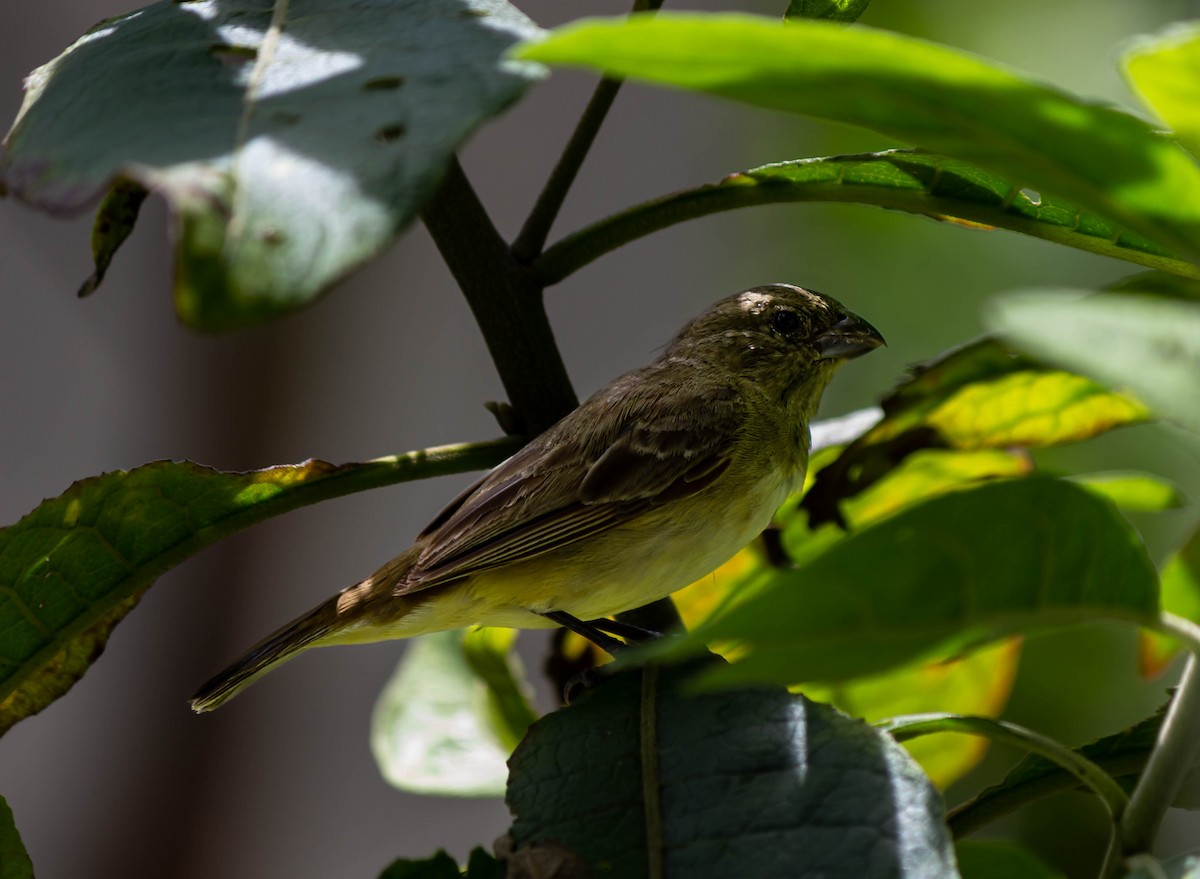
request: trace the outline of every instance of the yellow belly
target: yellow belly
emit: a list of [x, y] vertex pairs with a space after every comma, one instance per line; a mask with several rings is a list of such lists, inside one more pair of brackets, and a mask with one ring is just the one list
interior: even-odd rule
[[534, 558], [475, 575], [433, 591], [431, 595], [379, 637], [403, 637], [471, 625], [491, 625], [518, 628], [540, 628], [555, 625], [537, 614], [561, 610], [586, 621], [636, 608], [673, 593], [716, 569], [761, 532], [797, 482], [771, 467], [749, 486], [721, 480], [702, 492], [652, 510], [629, 523]]

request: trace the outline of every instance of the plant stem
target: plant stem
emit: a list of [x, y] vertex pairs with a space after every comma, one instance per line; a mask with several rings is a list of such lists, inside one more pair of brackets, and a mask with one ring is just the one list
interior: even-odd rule
[[963, 716], [948, 714], [925, 714], [894, 718], [877, 725], [901, 741], [932, 733], [957, 732], [980, 736], [1015, 746], [1050, 760], [1070, 773], [1096, 793], [1106, 805], [1115, 822], [1121, 819], [1129, 804], [1129, 799], [1118, 783], [1107, 773], [1088, 758], [1051, 738], [1013, 723], [990, 718]]
[[1180, 680], [1159, 732], [1157, 742], [1131, 798], [1129, 808], [1120, 823], [1120, 856], [1124, 857], [1149, 852], [1160, 824], [1181, 788], [1188, 770], [1200, 754], [1200, 675], [1195, 654], [1189, 654]]
[[622, 84], [622, 80], [605, 78], [599, 82], [588, 104], [562, 154], [512, 246], [512, 256], [518, 263], [529, 264], [541, 254], [552, 226], [608, 112]]
[[542, 432], [578, 404], [551, 330], [542, 299], [543, 287], [533, 275], [512, 260], [506, 243], [498, 233], [456, 158], [450, 165], [436, 193], [422, 211], [422, 219], [469, 303], [510, 400], [529, 436]]
[[[573, 183], [623, 83], [622, 79], [604, 78], [597, 85], [564, 150], [511, 248], [512, 257], [520, 264], [527, 265], [541, 254], [550, 231]], [[633, 12], [654, 11], [662, 5], [663, 0], [636, 0]]]

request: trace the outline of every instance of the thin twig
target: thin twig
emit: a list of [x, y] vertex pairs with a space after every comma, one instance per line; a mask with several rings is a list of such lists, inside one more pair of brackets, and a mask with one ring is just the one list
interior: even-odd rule
[[[518, 263], [529, 264], [541, 254], [548, 236], [575, 179], [622, 85], [622, 79], [606, 78], [598, 83], [564, 150], [537, 199], [531, 212], [513, 243], [511, 251], [513, 257]], [[663, 0], [636, 0], [633, 12], [654, 11], [662, 5]]]

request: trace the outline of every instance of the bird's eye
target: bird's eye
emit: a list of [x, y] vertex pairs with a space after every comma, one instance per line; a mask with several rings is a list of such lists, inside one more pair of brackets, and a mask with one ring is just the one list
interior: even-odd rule
[[783, 308], [776, 311], [771, 315], [770, 322], [771, 326], [774, 330], [782, 335], [787, 336], [796, 332], [800, 327], [800, 317], [796, 312], [790, 309]]

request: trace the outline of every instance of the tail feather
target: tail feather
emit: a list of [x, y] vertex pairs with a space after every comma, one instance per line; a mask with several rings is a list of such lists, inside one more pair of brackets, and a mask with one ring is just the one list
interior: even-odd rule
[[249, 686], [260, 677], [331, 634], [337, 619], [336, 598], [322, 604], [269, 636], [228, 667], [201, 686], [190, 700], [191, 708], [198, 713], [214, 710]]

